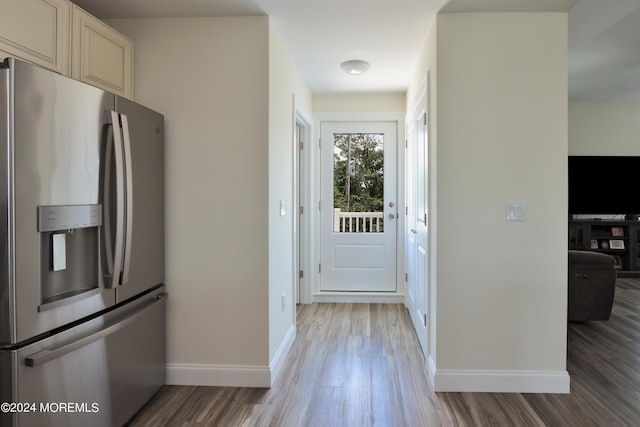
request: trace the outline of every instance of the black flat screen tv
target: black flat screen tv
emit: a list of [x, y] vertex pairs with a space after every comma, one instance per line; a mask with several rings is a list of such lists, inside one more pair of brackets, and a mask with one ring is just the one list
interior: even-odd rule
[[632, 217], [640, 214], [640, 156], [568, 156], [568, 169], [569, 215], [580, 214], [617, 214]]

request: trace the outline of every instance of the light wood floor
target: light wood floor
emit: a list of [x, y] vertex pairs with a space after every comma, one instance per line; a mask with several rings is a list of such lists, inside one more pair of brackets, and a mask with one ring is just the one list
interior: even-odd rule
[[571, 393], [567, 395], [537, 394], [433, 393], [426, 378], [425, 362], [407, 312], [402, 305], [336, 304], [299, 305], [297, 337], [274, 387], [270, 389], [178, 386], [164, 386], [130, 423], [131, 426], [266, 426], [282, 427], [333, 426], [355, 427], [378, 426], [390, 427], [451, 426], [545, 426], [549, 427], [618, 426], [640, 426], [640, 279], [618, 279], [616, 299], [611, 319], [606, 322], [571, 323], [569, 327], [567, 368], [571, 377]]

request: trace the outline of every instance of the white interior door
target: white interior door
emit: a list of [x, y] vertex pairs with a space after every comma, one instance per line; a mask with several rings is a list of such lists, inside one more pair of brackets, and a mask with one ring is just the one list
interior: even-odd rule
[[416, 171], [417, 161], [417, 122], [413, 119], [408, 121], [407, 126], [407, 143], [405, 159], [405, 184], [407, 213], [406, 224], [406, 246], [405, 251], [407, 294], [407, 305], [413, 321], [415, 330], [418, 330], [421, 320], [419, 316], [418, 287], [416, 260], [417, 244], [416, 237], [416, 216], [417, 212], [416, 203], [416, 191], [417, 175]]
[[396, 239], [397, 217], [396, 182], [397, 122], [321, 122], [321, 242], [320, 290], [325, 291], [349, 291], [396, 292]]
[[425, 356], [429, 356], [428, 340], [429, 311], [428, 313], [430, 292], [429, 279], [429, 190], [430, 186], [429, 179], [430, 175], [429, 166], [429, 131], [427, 109], [428, 98], [427, 94], [428, 80], [423, 87], [422, 94], [419, 98], [418, 107], [411, 114], [407, 123], [407, 146], [405, 160], [406, 215], [406, 243], [407, 305], [411, 318]]
[[423, 110], [416, 119], [415, 138], [415, 181], [414, 226], [412, 233], [415, 247], [413, 251], [415, 256], [415, 304], [412, 316], [415, 328], [425, 355], [428, 356], [428, 330], [429, 318], [428, 314], [429, 280], [428, 268], [429, 264], [429, 225], [428, 212], [429, 190], [429, 146], [427, 113]]

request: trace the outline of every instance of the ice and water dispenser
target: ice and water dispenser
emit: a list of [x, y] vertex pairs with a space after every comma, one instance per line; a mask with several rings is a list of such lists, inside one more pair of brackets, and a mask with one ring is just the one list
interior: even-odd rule
[[100, 228], [102, 224], [102, 206], [98, 204], [92, 205], [74, 205], [38, 206], [38, 228], [41, 248], [40, 253], [42, 309], [51, 304], [97, 289], [101, 287], [100, 256]]

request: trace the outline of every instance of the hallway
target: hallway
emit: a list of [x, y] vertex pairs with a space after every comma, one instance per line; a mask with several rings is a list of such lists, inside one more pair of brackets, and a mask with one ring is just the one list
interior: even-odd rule
[[425, 362], [407, 310], [399, 304], [312, 304], [298, 306], [297, 321], [297, 337], [273, 388], [267, 389], [179, 386], [165, 386], [131, 423], [131, 426], [191, 425], [196, 426], [280, 426], [284, 427], [311, 426], [338, 426], [351, 427], [382, 426], [394, 427], [440, 426], [435, 397], [428, 384], [424, 368]]

